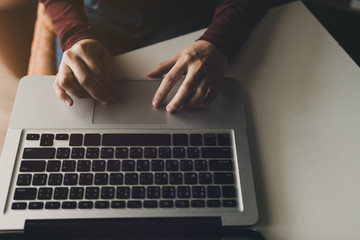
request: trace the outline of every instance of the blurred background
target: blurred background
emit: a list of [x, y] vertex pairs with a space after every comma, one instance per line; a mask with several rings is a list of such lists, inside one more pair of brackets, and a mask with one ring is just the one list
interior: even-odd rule
[[[56, 74], [54, 59], [54, 37], [51, 24], [41, 8], [38, 9], [38, 0], [0, 0], [0, 154], [1, 154], [3, 143], [8, 125], [18, 83], [20, 78], [25, 75]], [[360, 0], [303, 0], [304, 3], [314, 15], [360, 67]], [[269, 0], [273, 8], [293, 1], [295, 0]]]

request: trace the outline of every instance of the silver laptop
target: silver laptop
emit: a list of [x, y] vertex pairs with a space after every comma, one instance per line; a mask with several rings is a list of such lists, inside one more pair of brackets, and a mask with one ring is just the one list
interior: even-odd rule
[[89, 99], [76, 99], [73, 106], [69, 107], [57, 99], [52, 87], [54, 76], [26, 76], [20, 82], [0, 162], [0, 231], [27, 232], [46, 231], [85, 230], [92, 233], [96, 225], [100, 230], [110, 227], [140, 233], [134, 226], [150, 227], [150, 231], [159, 226], [172, 231], [175, 235], [187, 232], [195, 233], [204, 230], [213, 234], [218, 230], [253, 225], [258, 220], [258, 216], [247, 137], [245, 117], [240, 85], [236, 79], [225, 78], [217, 99], [209, 108], [196, 110], [183, 109], [177, 113], [169, 114], [163, 109], [154, 109], [151, 105], [151, 100], [160, 82], [147, 80], [117, 80], [116, 84], [121, 97], [114, 104], [104, 105]]

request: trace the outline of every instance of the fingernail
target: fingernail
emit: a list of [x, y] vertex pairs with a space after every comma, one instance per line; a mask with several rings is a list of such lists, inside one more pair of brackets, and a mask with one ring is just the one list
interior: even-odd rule
[[71, 102], [69, 100], [65, 100], [65, 103], [69, 106], [71, 106]]
[[153, 105], [154, 107], [158, 107], [158, 101], [159, 103], [158, 99], [154, 99], [153, 101]]
[[171, 113], [173, 110], [172, 108], [168, 107], [166, 107], [167, 112]]

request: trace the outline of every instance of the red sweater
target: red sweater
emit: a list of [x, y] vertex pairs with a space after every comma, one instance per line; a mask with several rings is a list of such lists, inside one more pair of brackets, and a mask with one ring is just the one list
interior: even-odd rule
[[[224, 0], [216, 8], [212, 21], [203, 35], [198, 39], [207, 41], [214, 44], [229, 60], [237, 53], [249, 34], [251, 30], [265, 13], [267, 8], [265, 0]], [[54, 25], [54, 30], [61, 42], [61, 48], [65, 51], [73, 46], [77, 41], [84, 39], [96, 39], [101, 41], [101, 37], [97, 33], [88, 23], [83, 8], [82, 0], [40, 0], [44, 5]]]

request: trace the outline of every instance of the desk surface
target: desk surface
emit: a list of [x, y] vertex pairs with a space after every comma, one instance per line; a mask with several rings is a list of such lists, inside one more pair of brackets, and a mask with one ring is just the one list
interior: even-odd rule
[[[360, 159], [360, 109], [358, 105], [360, 101], [360, 71], [358, 67], [306, 8], [300, 1], [271, 10], [254, 30], [235, 61], [230, 64], [227, 75], [238, 78], [244, 85], [247, 93], [250, 140], [254, 173], [260, 216], [260, 220], [256, 227], [270, 240], [296, 239], [357, 239], [360, 235], [358, 225], [360, 221]], [[145, 73], [167, 58], [190, 43], [203, 32], [199, 31], [184, 36], [118, 56], [115, 61], [114, 75], [124, 77], [143, 77]]]

